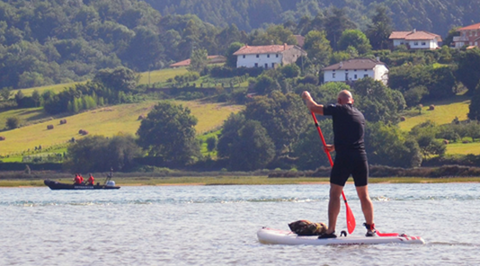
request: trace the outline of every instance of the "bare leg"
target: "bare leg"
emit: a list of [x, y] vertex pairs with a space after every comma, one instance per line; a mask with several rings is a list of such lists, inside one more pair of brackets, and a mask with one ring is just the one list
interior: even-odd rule
[[357, 187], [356, 186], [357, 193], [359, 198], [361, 202], [362, 211], [363, 211], [366, 223], [370, 225], [374, 223], [374, 211], [372, 202], [369, 196], [368, 189], [368, 185], [365, 186]]
[[339, 214], [340, 210], [340, 196], [343, 190], [343, 186], [336, 185], [331, 183], [328, 209], [328, 215], [329, 219], [328, 229], [325, 234], [330, 234], [334, 232], [335, 231], [337, 218]]

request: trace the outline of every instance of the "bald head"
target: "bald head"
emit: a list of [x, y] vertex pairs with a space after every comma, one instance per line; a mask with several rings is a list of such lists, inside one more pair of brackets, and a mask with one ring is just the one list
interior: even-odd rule
[[337, 102], [340, 104], [353, 104], [354, 101], [351, 93], [347, 90], [342, 90], [338, 95]]

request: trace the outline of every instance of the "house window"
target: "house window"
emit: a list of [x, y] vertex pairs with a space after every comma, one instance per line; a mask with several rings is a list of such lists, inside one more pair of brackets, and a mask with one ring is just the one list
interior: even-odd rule
[[267, 58], [270, 58], [270, 54], [267, 54]]
[[256, 58], [259, 58], [259, 54], [258, 55], [257, 53]]
[[268, 63], [265, 63], [265, 69], [268, 69]]
[[279, 54], [276, 54], [276, 58], [280, 57], [279, 56]]
[[358, 70], [354, 69], [354, 73], [355, 72]]
[[243, 55], [243, 58], [246, 58], [246, 55]]
[[272, 68], [275, 68], [275, 63], [272, 63]]
[[365, 74], [364, 77], [368, 77], [368, 74]]
[[368, 69], [363, 70], [366, 72], [367, 70]]
[[418, 45], [418, 42], [414, 42], [414, 45]]
[[345, 73], [345, 80], [348, 81], [348, 75], [349, 77], [348, 73]]
[[357, 74], [355, 74], [354, 77], [354, 79], [357, 79]]
[[258, 63], [255, 63], [255, 67], [258, 67]]
[[426, 44], [426, 42], [422, 42], [422, 46], [425, 46]]
[[335, 78], [336, 77], [336, 73], [332, 73], [332, 78]]

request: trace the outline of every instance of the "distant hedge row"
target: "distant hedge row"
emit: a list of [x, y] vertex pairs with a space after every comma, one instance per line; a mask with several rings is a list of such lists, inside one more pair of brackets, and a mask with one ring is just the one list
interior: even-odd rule
[[[480, 167], [453, 165], [447, 165], [439, 167], [404, 168], [370, 165], [369, 170], [370, 170], [369, 177], [424, 177], [428, 178], [447, 177], [467, 177], [480, 176]], [[272, 178], [299, 177], [330, 177], [330, 168], [322, 167], [314, 171], [273, 171], [269, 173], [268, 177]]]

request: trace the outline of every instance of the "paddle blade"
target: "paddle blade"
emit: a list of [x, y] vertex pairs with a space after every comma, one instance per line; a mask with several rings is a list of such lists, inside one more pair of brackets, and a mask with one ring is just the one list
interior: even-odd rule
[[352, 211], [347, 203], [348, 202], [345, 202], [346, 206], [346, 213], [347, 225], [348, 233], [351, 234], [352, 234], [355, 229], [356, 225], [355, 218]]

